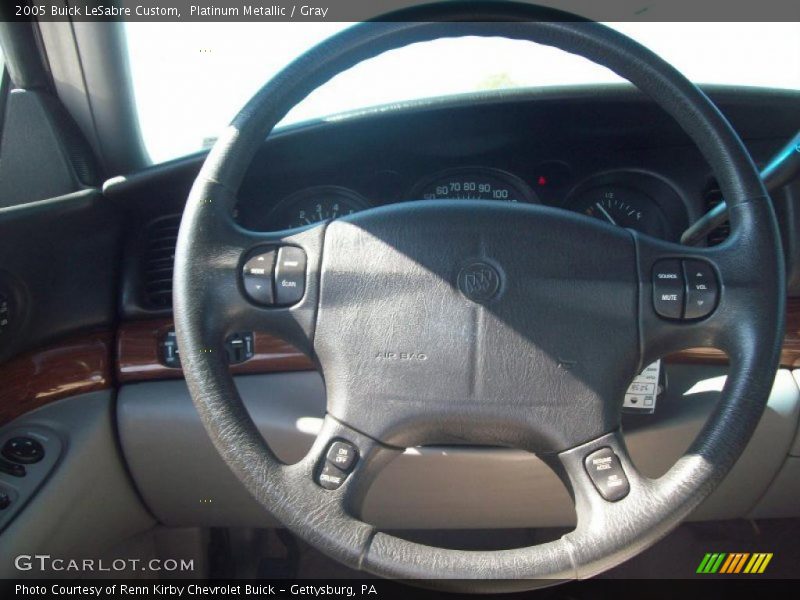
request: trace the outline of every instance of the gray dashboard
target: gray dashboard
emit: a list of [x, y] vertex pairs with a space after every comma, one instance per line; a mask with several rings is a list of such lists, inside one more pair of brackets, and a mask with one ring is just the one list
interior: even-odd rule
[[[550, 468], [532, 454], [512, 449], [480, 447], [426, 447], [407, 450], [381, 473], [365, 500], [361, 516], [383, 529], [564, 527], [574, 525], [575, 514], [566, 489]], [[146, 505], [161, 522], [171, 526], [262, 526], [275, 525], [222, 462], [206, 435], [183, 381], [134, 384], [121, 389], [118, 400], [118, 424], [123, 454]], [[759, 513], [761, 517], [800, 515], [796, 499], [800, 481], [795, 475], [800, 461], [800, 440], [797, 436], [800, 396], [796, 379], [789, 370], [779, 370], [766, 412], [753, 438], [731, 474], [693, 516], [698, 520], [737, 518]], [[684, 453], [714, 407], [725, 378], [725, 368], [693, 365], [666, 365], [669, 385], [654, 415], [629, 415], [624, 420], [625, 438], [637, 467], [647, 476], [659, 477]], [[317, 373], [299, 373], [237, 377], [236, 382], [249, 412], [274, 452], [285, 462], [297, 462], [310, 447], [325, 410], [324, 386]]]

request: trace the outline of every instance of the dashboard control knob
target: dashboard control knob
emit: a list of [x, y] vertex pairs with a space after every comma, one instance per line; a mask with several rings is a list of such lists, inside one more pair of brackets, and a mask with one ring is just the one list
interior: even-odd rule
[[33, 464], [39, 462], [44, 458], [45, 452], [44, 448], [40, 442], [30, 437], [17, 436], [10, 439], [2, 446], [2, 456], [11, 461], [22, 464]]
[[15, 462], [12, 462], [4, 458], [0, 458], [0, 473], [4, 473], [10, 475], [14, 477], [26, 477], [27, 472], [24, 466]]

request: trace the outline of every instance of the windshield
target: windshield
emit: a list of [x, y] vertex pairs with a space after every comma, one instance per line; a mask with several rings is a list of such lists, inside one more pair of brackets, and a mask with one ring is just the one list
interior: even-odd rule
[[[136, 106], [145, 147], [154, 163], [193, 153], [212, 144], [217, 135], [258, 88], [296, 56], [349, 24], [339, 23], [125, 23]], [[400, 101], [488, 90], [621, 82], [615, 74], [584, 59], [545, 46], [497, 38], [466, 37], [415, 44], [365, 62], [340, 75], [307, 98], [284, 119], [283, 125], [360, 108]], [[655, 51], [695, 82], [794, 89], [800, 89], [800, 23], [626, 23], [609, 24]]]

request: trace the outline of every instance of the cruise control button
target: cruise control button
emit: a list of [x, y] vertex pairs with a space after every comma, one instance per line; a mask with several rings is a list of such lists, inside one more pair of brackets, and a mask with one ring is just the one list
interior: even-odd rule
[[597, 490], [604, 499], [611, 502], [616, 502], [627, 496], [630, 490], [630, 485], [617, 455], [610, 448], [606, 447], [596, 451], [586, 457], [585, 462], [585, 468]]
[[318, 478], [319, 485], [325, 489], [332, 490], [338, 489], [344, 482], [347, 477], [347, 473], [335, 466], [330, 462], [326, 461]]
[[275, 300], [277, 304], [284, 305], [296, 304], [302, 299], [305, 289], [306, 257], [305, 253], [301, 248], [293, 246], [286, 246], [279, 249], [275, 271]]
[[272, 282], [273, 267], [276, 253], [274, 249], [253, 255], [245, 263], [242, 269], [242, 273], [244, 288], [246, 293], [250, 299], [259, 304], [266, 305], [272, 305], [274, 301]]
[[710, 264], [699, 260], [685, 260], [684, 264], [687, 286], [686, 305], [684, 319], [698, 319], [709, 315], [716, 306], [719, 294], [719, 288], [714, 271]]
[[342, 441], [335, 441], [330, 447], [326, 456], [327, 461], [331, 463], [343, 471], [349, 472], [354, 465], [358, 454], [356, 448], [350, 443]]
[[684, 283], [683, 270], [679, 260], [675, 259], [657, 261], [654, 267], [653, 274], [653, 302], [656, 313], [663, 317], [670, 319], [680, 319], [683, 313], [684, 297]]

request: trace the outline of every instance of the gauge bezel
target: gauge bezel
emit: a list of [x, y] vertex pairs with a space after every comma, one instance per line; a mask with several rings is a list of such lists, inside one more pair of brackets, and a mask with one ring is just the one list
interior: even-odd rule
[[[542, 204], [541, 200], [533, 188], [520, 177], [510, 172], [495, 167], [481, 166], [459, 166], [438, 171], [424, 177], [413, 184], [406, 195], [406, 200], [419, 201], [426, 201], [422, 197], [423, 190], [442, 178], [448, 178], [465, 173], [489, 174], [493, 177], [506, 180], [510, 185], [518, 190], [524, 198], [521, 202], [533, 204]], [[488, 201], [504, 202], [506, 200], [490, 199]], [[452, 199], [456, 200], [470, 200], [468, 199]]]
[[[271, 229], [275, 229], [276, 214], [278, 218], [288, 216], [292, 206], [307, 201], [315, 196], [331, 195], [335, 194], [343, 198], [353, 206], [357, 206], [359, 211], [369, 209], [373, 205], [362, 195], [351, 188], [335, 185], [317, 185], [300, 189], [282, 198], [265, 216], [264, 222], [270, 225]], [[281, 227], [281, 230], [302, 228], [309, 225], [301, 225], [290, 227]]]
[[679, 235], [688, 225], [688, 208], [686, 199], [672, 182], [657, 173], [639, 169], [624, 168], [595, 172], [580, 180], [566, 195], [561, 207], [579, 214], [584, 214], [576, 209], [576, 201], [579, 196], [595, 188], [612, 185], [631, 190], [647, 196], [657, 210], [665, 231], [664, 240], [677, 241]]

